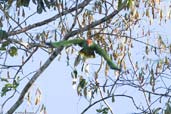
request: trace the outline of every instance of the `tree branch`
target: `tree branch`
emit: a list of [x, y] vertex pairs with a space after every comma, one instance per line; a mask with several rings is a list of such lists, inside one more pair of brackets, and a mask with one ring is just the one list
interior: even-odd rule
[[[83, 114], [89, 109], [96, 104], [100, 102], [113, 97], [113, 96], [108, 96], [103, 98], [99, 100], [98, 100], [91, 104], [80, 113]], [[115, 98], [116, 97], [126, 97], [131, 99], [135, 107], [138, 109], [138, 107], [135, 102], [133, 98], [133, 97], [126, 95], [114, 95]]]

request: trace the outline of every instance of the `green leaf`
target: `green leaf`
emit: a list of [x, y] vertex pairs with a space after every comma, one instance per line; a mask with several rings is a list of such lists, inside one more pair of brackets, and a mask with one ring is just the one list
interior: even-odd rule
[[118, 0], [118, 9], [120, 9], [122, 5], [122, 0]]
[[167, 106], [165, 112], [164, 110], [164, 114], [171, 114], [171, 107], [169, 103], [167, 103]]
[[79, 86], [82, 88], [84, 88], [85, 87], [87, 83], [85, 79], [84, 78], [80, 78]]
[[[7, 92], [11, 91], [12, 90], [16, 90], [17, 86], [18, 88], [19, 82], [19, 78], [18, 76], [16, 80], [14, 80], [13, 84], [9, 83], [6, 83], [4, 87], [2, 88], [1, 93], [1, 97], [5, 96]], [[2, 80], [8, 82], [8, 80], [6, 79], [2, 79], [1, 77], [1, 82]]]
[[79, 86], [77, 86], [77, 93], [80, 97], [82, 95], [81, 92], [82, 88]]
[[5, 48], [5, 47], [9, 45], [11, 43], [8, 41], [4, 41], [6, 42], [3, 42], [1, 47]]
[[28, 7], [29, 5], [30, 0], [17, 0], [17, 7], [23, 6]]
[[17, 80], [14, 80], [13, 87], [13, 89], [16, 89], [18, 87], [19, 83]]
[[37, 8], [37, 13], [41, 14], [43, 10], [42, 9], [40, 5], [38, 5]]
[[74, 67], [75, 67], [80, 63], [81, 59], [82, 59], [80, 53], [76, 58], [74, 62]]
[[71, 76], [73, 79], [77, 79], [78, 75], [78, 74], [77, 70], [73, 70], [75, 71], [71, 72]]
[[103, 114], [108, 114], [109, 108], [106, 107], [102, 109], [96, 109], [97, 112]]
[[36, 0], [32, 0], [33, 3], [36, 4]]
[[7, 39], [8, 37], [8, 33], [6, 31], [2, 30], [0, 30], [0, 40]]
[[74, 70], [73, 72], [75, 77], [76, 79], [78, 74], [77, 70]]
[[5, 51], [6, 50], [6, 46], [7, 46], [11, 43], [8, 41], [4, 41], [6, 42], [3, 42], [0, 48], [1, 51]]
[[1, 78], [1, 81], [8, 82], [8, 79], [6, 78]]
[[85, 98], [87, 98], [87, 87], [85, 87], [83, 93]]
[[112, 102], [115, 102], [114, 94], [112, 94]]
[[1, 92], [1, 97], [5, 96], [7, 92], [12, 90], [13, 86], [13, 84], [8, 83], [6, 84], [5, 85], [2, 89]]
[[96, 109], [97, 112], [100, 113], [102, 112], [102, 109]]
[[[80, 75], [79, 83], [77, 87], [77, 94], [81, 96], [82, 96], [82, 91], [83, 93], [84, 91], [82, 90], [85, 89], [87, 84], [86, 79], [85, 79], [81, 76]], [[85, 94], [84, 92], [83, 95], [84, 94]]]
[[132, 5], [133, 0], [132, 2], [132, 0], [128, 0], [127, 8], [128, 7], [129, 9]]
[[17, 53], [18, 49], [16, 47], [12, 46], [11, 48], [10, 46], [9, 52], [10, 56], [14, 57], [15, 56], [19, 53]]
[[38, 0], [37, 13], [41, 14], [43, 10], [46, 11], [45, 8], [44, 4], [42, 0]]
[[44, 0], [44, 2], [49, 9], [50, 7], [50, 2], [48, 0]]
[[5, 51], [7, 49], [4, 47], [0, 47], [1, 52], [2, 51]]
[[154, 110], [152, 114], [159, 114], [159, 112], [161, 109], [159, 106], [158, 108]]

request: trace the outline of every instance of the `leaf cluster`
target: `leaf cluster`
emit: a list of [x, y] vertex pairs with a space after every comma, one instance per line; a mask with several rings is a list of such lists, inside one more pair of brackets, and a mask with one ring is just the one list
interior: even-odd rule
[[51, 0], [49, 1], [47, 0], [1, 0], [0, 4], [1, 3], [3, 3], [9, 6], [9, 7], [13, 4], [11, 3], [15, 3], [17, 7], [23, 7], [21, 6], [28, 7], [29, 7], [31, 1], [36, 5], [37, 5], [37, 13], [39, 13], [39, 14], [43, 12], [44, 10], [45, 12], [47, 7], [49, 10], [50, 7], [55, 5], [55, 1]]

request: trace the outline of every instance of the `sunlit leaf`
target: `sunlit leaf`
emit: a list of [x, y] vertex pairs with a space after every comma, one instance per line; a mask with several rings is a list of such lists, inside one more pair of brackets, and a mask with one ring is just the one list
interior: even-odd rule
[[167, 57], [165, 57], [164, 62], [166, 65], [170, 65], [169, 60]]
[[168, 10], [167, 15], [167, 19], [171, 19], [171, 10]]
[[38, 105], [41, 101], [41, 92], [39, 88], [37, 88], [36, 92], [35, 105]]
[[152, 25], [154, 21], [154, 20], [151, 16], [150, 18], [150, 25]]
[[160, 22], [162, 20], [163, 16], [163, 11], [161, 9], [159, 14], [160, 16]]
[[38, 105], [40, 102], [40, 96], [37, 96], [35, 100], [35, 105]]
[[146, 16], [149, 18], [150, 17], [149, 10], [147, 7], [146, 12]]
[[133, 10], [135, 11], [133, 15], [135, 19], [138, 19], [139, 18], [139, 14], [137, 10]]
[[2, 87], [1, 93], [1, 97], [5, 96], [7, 92], [11, 91], [12, 90], [16, 89], [17, 85], [9, 83], [8, 83], [3, 86], [5, 87]]
[[108, 64], [106, 62], [105, 71], [105, 76], [108, 76], [109, 68]]

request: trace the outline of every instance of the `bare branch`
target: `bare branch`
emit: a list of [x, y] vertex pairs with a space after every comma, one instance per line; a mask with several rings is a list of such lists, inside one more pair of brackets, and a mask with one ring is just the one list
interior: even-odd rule
[[[91, 104], [80, 113], [83, 114], [89, 109], [96, 104], [100, 102], [113, 97], [113, 96], [109, 96], [105, 97], [99, 100], [94, 102], [94, 103]], [[134, 105], [138, 110], [139, 108], [136, 104], [133, 98], [133, 97], [126, 95], [114, 95], [115, 98], [116, 97], [125, 97], [131, 99]]]

